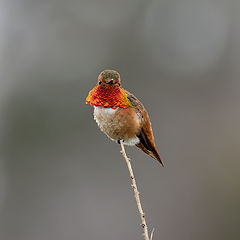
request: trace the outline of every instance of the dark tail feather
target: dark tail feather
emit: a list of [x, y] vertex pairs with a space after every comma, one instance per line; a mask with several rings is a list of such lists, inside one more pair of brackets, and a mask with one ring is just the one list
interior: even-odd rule
[[138, 147], [146, 153], [155, 159], [159, 161], [162, 166], [164, 166], [160, 156], [155, 146], [154, 140], [152, 138], [152, 141], [147, 137], [142, 129], [137, 137], [139, 138], [140, 142], [137, 144], [135, 145]]
[[162, 166], [164, 166], [162, 161], [160, 155], [159, 155], [154, 143], [154, 140], [152, 141], [149, 140], [146, 135], [145, 135], [143, 130], [142, 129], [137, 137], [138, 137], [140, 141], [141, 142], [135, 145], [138, 147], [153, 158], [159, 161]]
[[142, 150], [144, 152], [149, 155], [154, 159], [158, 161], [159, 161], [159, 162], [164, 168], [164, 165], [159, 154], [158, 154], [157, 150], [154, 149], [153, 151], [151, 150], [152, 151], [148, 150], [141, 142], [135, 145]]
[[156, 149], [152, 149], [152, 153], [153, 153], [155, 159], [159, 161], [159, 162], [164, 168], [164, 165], [160, 156]]

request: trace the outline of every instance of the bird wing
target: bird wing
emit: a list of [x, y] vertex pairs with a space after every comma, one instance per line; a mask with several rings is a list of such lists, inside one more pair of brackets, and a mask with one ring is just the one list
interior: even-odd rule
[[142, 124], [142, 125], [139, 132], [137, 136], [138, 137], [140, 141], [136, 146], [149, 155], [160, 162], [163, 165], [161, 158], [157, 150], [155, 145], [153, 133], [149, 116], [146, 110], [143, 105], [134, 95], [130, 93], [125, 90], [126, 91], [128, 95], [128, 99], [129, 99], [132, 105], [136, 110], [136, 113], [141, 116], [138, 116], [141, 118]]

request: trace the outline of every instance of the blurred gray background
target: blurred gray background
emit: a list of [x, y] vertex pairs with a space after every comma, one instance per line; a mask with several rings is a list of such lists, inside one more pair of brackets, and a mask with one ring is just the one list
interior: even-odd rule
[[73, 240], [141, 239], [142, 230], [126, 167], [120, 152], [120, 146], [112, 142], [99, 131], [92, 115], [93, 108], [85, 104], [85, 98], [96, 83], [98, 74], [105, 69], [114, 69], [120, 72], [123, 87], [133, 93], [143, 102], [151, 117], [156, 143], [166, 167], [162, 168], [159, 163], [135, 148], [127, 148], [127, 152], [132, 161], [149, 227], [156, 227], [154, 239], [169, 240], [178, 239], [211, 240], [240, 239], [240, 125], [240, 2], [236, 0], [137, 0], [71, 0], [67, 1], [55, 0], [0, 0], [0, 7], [0, 181], [0, 240]]

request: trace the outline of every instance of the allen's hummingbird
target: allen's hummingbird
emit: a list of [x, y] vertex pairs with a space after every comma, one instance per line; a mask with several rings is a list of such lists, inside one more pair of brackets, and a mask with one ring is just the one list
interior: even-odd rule
[[135, 145], [147, 154], [158, 161], [163, 165], [155, 145], [150, 119], [146, 110], [141, 102], [133, 95], [121, 87], [120, 78], [119, 73], [113, 70], [103, 70], [98, 77], [97, 85], [90, 91], [85, 103], [90, 103], [90, 105], [94, 107], [94, 117], [100, 129], [111, 139], [119, 143], [122, 139], [124, 144], [133, 146]]

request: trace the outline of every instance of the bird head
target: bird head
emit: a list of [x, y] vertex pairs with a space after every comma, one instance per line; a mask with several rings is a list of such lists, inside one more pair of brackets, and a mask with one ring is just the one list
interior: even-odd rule
[[131, 104], [130, 99], [129, 101], [127, 93], [128, 94], [121, 86], [120, 80], [120, 76], [118, 72], [113, 70], [104, 70], [99, 74], [97, 82], [97, 85], [90, 91], [88, 96], [86, 100], [86, 103], [90, 103], [90, 105], [97, 107], [112, 108], [114, 109], [118, 107], [125, 108], [129, 107]]
[[98, 86], [101, 86], [102, 88], [107, 87], [113, 87], [117, 88], [120, 87], [121, 83], [120, 82], [120, 76], [118, 72], [113, 70], [105, 70], [101, 72], [98, 77]]

